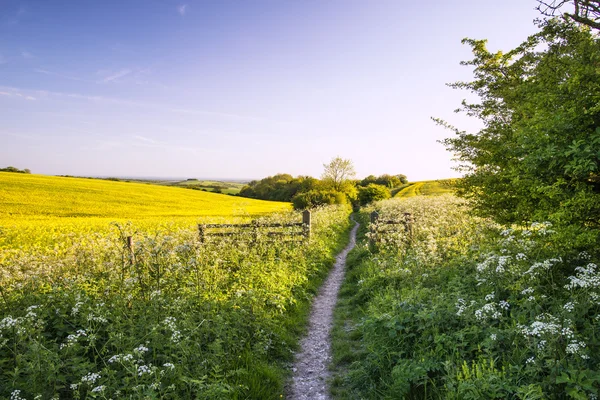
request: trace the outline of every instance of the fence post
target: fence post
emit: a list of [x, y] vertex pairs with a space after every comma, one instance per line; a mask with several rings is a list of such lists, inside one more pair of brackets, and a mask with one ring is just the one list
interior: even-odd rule
[[404, 215], [404, 219], [405, 219], [404, 223], [407, 234], [409, 238], [409, 240], [412, 244], [413, 236], [413, 218], [411, 213], [405, 212]]
[[252, 243], [256, 244], [258, 241], [258, 232], [259, 224], [257, 220], [252, 220], [253, 229], [252, 232]]
[[200, 243], [204, 243], [205, 241], [205, 226], [202, 224], [198, 224], [199, 235], [199, 239]]
[[373, 211], [370, 215], [370, 221], [369, 230], [371, 234], [369, 240], [371, 249], [374, 249], [376, 243], [376, 239], [375, 234], [376, 236], [376, 231], [375, 226], [378, 220], [379, 216], [378, 212], [377, 211]]
[[126, 246], [129, 253], [129, 255], [130, 263], [133, 264], [135, 260], [133, 243], [132, 236], [127, 236], [126, 239]]
[[302, 214], [303, 231], [305, 238], [305, 240], [309, 241], [311, 234], [311, 212], [308, 210], [304, 210]]

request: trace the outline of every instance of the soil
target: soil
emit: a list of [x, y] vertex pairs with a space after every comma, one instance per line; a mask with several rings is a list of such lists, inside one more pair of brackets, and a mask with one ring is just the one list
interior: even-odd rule
[[350, 233], [350, 242], [342, 252], [337, 255], [335, 265], [315, 298], [314, 298], [309, 321], [308, 332], [301, 342], [301, 349], [296, 355], [294, 364], [292, 369], [293, 373], [292, 381], [288, 391], [288, 400], [330, 400], [330, 395], [328, 386], [330, 375], [328, 367], [331, 361], [331, 340], [330, 335], [333, 324], [333, 312], [337, 301], [338, 293], [344, 278], [346, 258], [348, 254], [356, 244], [356, 233], [359, 225], [357, 222]]

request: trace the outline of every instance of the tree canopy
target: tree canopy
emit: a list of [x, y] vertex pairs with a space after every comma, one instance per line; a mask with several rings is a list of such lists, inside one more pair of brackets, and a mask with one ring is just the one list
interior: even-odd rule
[[537, 8], [542, 14], [551, 17], [556, 16], [561, 11], [566, 9], [568, 5], [573, 5], [573, 12], [565, 12], [563, 15], [577, 22], [588, 26], [595, 29], [600, 29], [600, 0], [553, 0], [549, 1], [545, 0], [538, 0], [539, 4]]
[[21, 170], [17, 168], [12, 166], [9, 166], [5, 168], [0, 168], [0, 172], [6, 172], [21, 173], [30, 174], [31, 172], [28, 168]]
[[344, 186], [356, 175], [353, 163], [348, 159], [343, 159], [340, 157], [335, 157], [327, 164], [323, 164], [324, 171], [321, 177], [322, 181], [333, 190], [340, 192], [344, 192]]
[[530, 37], [517, 48], [506, 53], [488, 51], [484, 40], [464, 39], [471, 47], [475, 58], [462, 64], [474, 67], [474, 81], [451, 84], [453, 88], [463, 89], [476, 93], [480, 99], [479, 103], [464, 102], [460, 111], [480, 119], [484, 126], [479, 132], [469, 133], [457, 129], [442, 121], [438, 122], [455, 131], [456, 135], [444, 141], [446, 147], [456, 155], [466, 176], [459, 184], [460, 193], [471, 199], [481, 214], [493, 217], [503, 223], [549, 220], [575, 230], [600, 227], [600, 42], [588, 29], [567, 21], [551, 20], [540, 23], [541, 31]]

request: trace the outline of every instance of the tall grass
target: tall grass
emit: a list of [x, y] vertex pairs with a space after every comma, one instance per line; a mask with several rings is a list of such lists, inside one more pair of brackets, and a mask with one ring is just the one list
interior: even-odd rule
[[375, 206], [383, 220], [398, 218], [404, 212], [412, 212], [415, 222], [412, 235], [403, 229], [391, 234], [373, 251], [364, 242], [351, 254], [349, 272], [343, 288], [343, 299], [337, 312], [334, 348], [334, 356], [338, 370], [335, 389], [340, 398], [487, 399], [597, 398], [600, 387], [600, 278], [597, 248], [584, 252], [572, 247], [546, 223], [534, 223], [524, 227], [501, 227], [470, 215], [463, 202], [447, 195], [384, 201]]
[[[25, 399], [157, 398], [234, 399], [238, 398], [273, 399], [281, 397], [289, 363], [306, 319], [309, 302], [345, 240], [349, 225], [347, 208], [331, 207], [313, 211], [313, 236], [309, 243], [294, 245], [261, 237], [254, 241], [215, 241], [200, 245], [196, 229], [166, 229], [156, 232], [143, 231], [135, 235], [133, 258], [125, 246], [124, 237], [136, 230], [134, 226], [121, 226], [117, 233], [99, 233], [80, 236], [78, 241], [52, 251], [28, 249], [0, 249], [0, 398]], [[299, 214], [291, 213], [272, 218], [283, 221], [299, 220]]]

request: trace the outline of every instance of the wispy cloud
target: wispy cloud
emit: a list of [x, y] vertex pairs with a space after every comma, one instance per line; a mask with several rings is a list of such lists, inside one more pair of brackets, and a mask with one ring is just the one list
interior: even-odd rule
[[258, 117], [253, 116], [199, 109], [182, 109], [174, 108], [173, 105], [153, 103], [126, 99], [93, 95], [74, 93], [49, 91], [43, 90], [26, 90], [18, 88], [0, 86], [0, 92], [20, 97], [35, 99], [35, 96], [43, 98], [54, 97], [63, 97], [87, 101], [107, 103], [124, 106], [148, 108], [175, 113], [180, 113], [194, 115], [205, 115], [232, 119], [230, 118], [273, 124], [289, 124], [285, 122]]
[[21, 56], [26, 59], [29, 59], [34, 58], [34, 55], [31, 53], [27, 51], [23, 51], [25, 50], [21, 51]]
[[5, 91], [0, 91], [0, 95], [4, 96], [21, 98], [27, 100], [36, 100], [36, 97], [30, 96], [32, 95], [25, 94], [18, 90], [5, 89], [3, 90]]
[[182, 4], [177, 7], [177, 11], [178, 11], [180, 15], [185, 16], [188, 10], [188, 4]]
[[85, 79], [81, 78], [68, 74], [46, 70], [47, 69], [38, 68], [34, 68], [33, 71], [39, 73], [47, 75], [54, 76], [70, 80], [85, 82], [91, 83], [95, 83], [95, 81]]
[[149, 144], [156, 145], [160, 144], [159, 142], [153, 139], [138, 135], [134, 135], [133, 137], [138, 140]]
[[108, 83], [117, 80], [126, 76], [132, 73], [133, 72], [132, 70], [127, 68], [128, 69], [122, 69], [118, 71], [110, 73], [110, 74], [102, 79], [103, 84], [104, 83]]
[[0, 65], [5, 64], [8, 62], [8, 59], [6, 58], [0, 53]]

